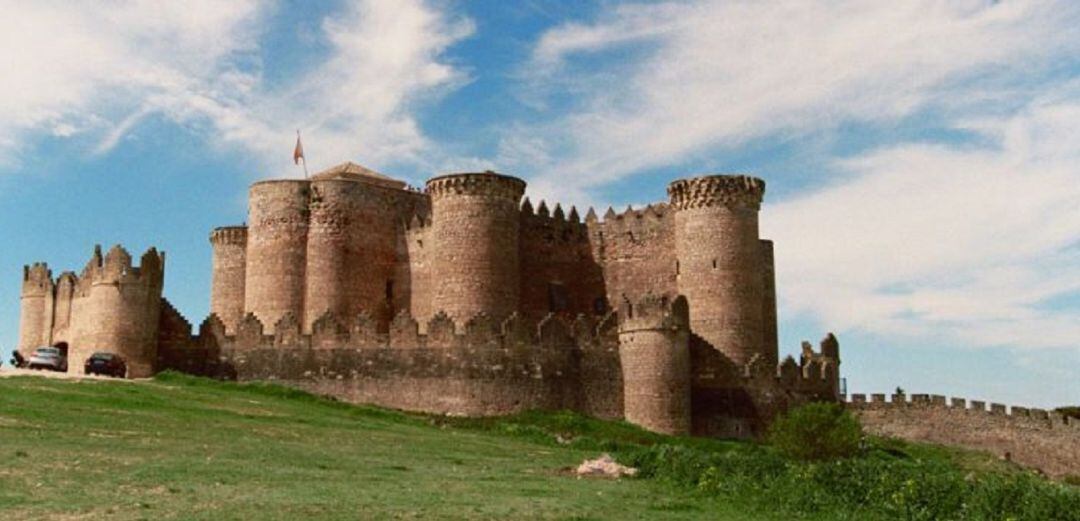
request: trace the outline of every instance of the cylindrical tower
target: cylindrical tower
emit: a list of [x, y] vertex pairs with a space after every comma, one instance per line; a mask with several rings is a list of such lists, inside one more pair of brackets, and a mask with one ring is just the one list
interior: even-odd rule
[[251, 186], [249, 194], [249, 213], [244, 292], [244, 311], [254, 313], [263, 324], [266, 332], [272, 332], [277, 321], [287, 312], [302, 320], [305, 287], [306, 247], [309, 223], [310, 184], [308, 180], [271, 180], [258, 182]]
[[226, 330], [231, 334], [235, 332], [236, 326], [244, 316], [245, 294], [246, 247], [248, 230], [246, 226], [228, 226], [214, 229], [209, 236], [212, 247], [212, 271], [210, 311], [218, 316], [226, 326]]
[[689, 434], [691, 425], [691, 365], [688, 343], [689, 331], [686, 298], [678, 297], [670, 306], [665, 298], [648, 295], [636, 303], [624, 302], [619, 314], [619, 355], [623, 381], [625, 420], [655, 432], [676, 435]]
[[401, 226], [396, 209], [392, 207], [394, 188], [389, 188], [359, 179], [329, 178], [312, 180], [311, 216], [308, 234], [304, 327], [308, 332], [316, 320], [329, 310], [341, 320], [349, 320], [362, 310], [379, 321], [388, 323], [390, 319], [390, 301], [395, 290], [392, 283], [396, 251], [397, 226]]
[[519, 239], [520, 217], [519, 203], [525, 188], [525, 182], [517, 178], [486, 172], [454, 174], [437, 177], [427, 181], [427, 191], [431, 196], [432, 214], [430, 273], [433, 280], [431, 312], [445, 311], [460, 325], [480, 311], [498, 319], [518, 310], [520, 285]]
[[740, 366], [759, 353], [768, 356], [764, 335], [763, 315], [764, 283], [761, 246], [759, 240], [758, 213], [765, 189], [765, 181], [753, 177], [738, 175], [714, 175], [674, 181], [668, 187], [671, 205], [675, 210], [675, 241], [676, 257], [680, 267], [677, 282], [678, 291], [689, 300], [691, 330]]
[[33, 350], [49, 341], [46, 328], [51, 327], [47, 322], [48, 310], [46, 305], [53, 291], [53, 284], [50, 271], [45, 263], [36, 263], [30, 266], [24, 266], [21, 294], [19, 341], [17, 349], [24, 357], [28, 357]]

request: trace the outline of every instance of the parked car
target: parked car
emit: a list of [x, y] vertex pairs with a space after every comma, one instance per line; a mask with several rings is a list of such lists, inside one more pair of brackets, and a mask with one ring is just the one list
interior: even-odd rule
[[102, 352], [94, 352], [86, 361], [84, 369], [84, 374], [96, 374], [122, 378], [126, 376], [127, 369], [124, 360], [118, 355], [112, 353]]
[[66, 372], [68, 368], [67, 354], [58, 347], [39, 347], [34, 351], [29, 360], [28, 365], [30, 369], [47, 369], [55, 371]]

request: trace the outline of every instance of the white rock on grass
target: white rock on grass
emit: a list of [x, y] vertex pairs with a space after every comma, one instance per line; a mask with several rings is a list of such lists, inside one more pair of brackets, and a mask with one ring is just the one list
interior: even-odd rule
[[599, 458], [585, 461], [576, 468], [575, 473], [579, 476], [605, 477], [618, 478], [625, 476], [634, 476], [638, 469], [619, 464], [610, 455], [605, 453]]

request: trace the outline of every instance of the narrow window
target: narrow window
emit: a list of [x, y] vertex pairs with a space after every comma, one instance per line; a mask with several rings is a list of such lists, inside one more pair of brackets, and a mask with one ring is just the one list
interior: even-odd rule
[[387, 280], [385, 286], [385, 297], [388, 304], [393, 302], [393, 280]]
[[605, 297], [597, 297], [593, 302], [593, 307], [595, 315], [603, 315], [607, 313], [608, 309], [607, 301]]
[[675, 263], [675, 267], [676, 275], [679, 275], [680, 273], [680, 264], [678, 260], [676, 260]]
[[568, 298], [565, 287], [562, 283], [554, 282], [550, 282], [548, 285], [549, 307], [549, 311], [554, 312], [564, 311], [568, 309]]
[[717, 260], [714, 258], [712, 261], [712, 268], [715, 269], [717, 268]]

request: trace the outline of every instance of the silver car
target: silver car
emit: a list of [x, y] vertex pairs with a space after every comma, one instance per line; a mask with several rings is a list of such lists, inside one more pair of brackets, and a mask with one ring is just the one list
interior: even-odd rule
[[39, 347], [34, 351], [29, 360], [29, 368], [34, 369], [48, 369], [56, 371], [66, 372], [68, 368], [67, 357], [58, 347]]

